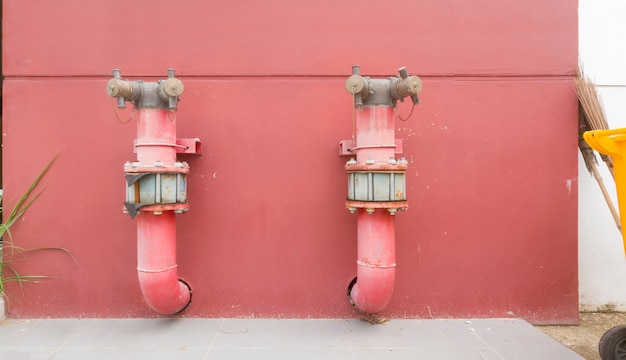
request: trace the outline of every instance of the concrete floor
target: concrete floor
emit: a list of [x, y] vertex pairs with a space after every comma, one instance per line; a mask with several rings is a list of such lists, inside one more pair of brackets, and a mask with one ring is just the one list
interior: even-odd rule
[[579, 360], [584, 358], [522, 320], [510, 319], [455, 320], [393, 320], [378, 326], [357, 320], [231, 319], [60, 319], [14, 320], [8, 319], [0, 324], [0, 358], [12, 360], [31, 359], [186, 359], [427, 359], [478, 359]]

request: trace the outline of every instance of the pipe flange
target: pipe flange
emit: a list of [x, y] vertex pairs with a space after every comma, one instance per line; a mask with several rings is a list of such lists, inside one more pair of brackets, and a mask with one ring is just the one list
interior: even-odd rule
[[358, 164], [346, 164], [345, 167], [346, 172], [378, 172], [397, 173], [406, 172], [408, 168], [408, 164], [402, 163], [391, 164], [389, 163], [383, 163], [365, 164], [362, 163]]
[[346, 208], [354, 208], [377, 209], [387, 209], [392, 208], [400, 210], [407, 210], [409, 206], [407, 201], [386, 201], [382, 202], [374, 201], [366, 201], [346, 200], [345, 203]]
[[[137, 213], [146, 212], [157, 213], [167, 211], [173, 211], [178, 214], [186, 213], [189, 209], [189, 205], [186, 201], [185, 203], [167, 204], [152, 204], [146, 205], [136, 204], [141, 206], [140, 207], [137, 208]], [[126, 207], [123, 210], [124, 213], [130, 213]]]
[[142, 164], [138, 162], [126, 162], [124, 165], [124, 172], [132, 174], [141, 173], [175, 173], [188, 174], [190, 169], [189, 165], [185, 162], [177, 162], [173, 165], [151, 164], [153, 165]]

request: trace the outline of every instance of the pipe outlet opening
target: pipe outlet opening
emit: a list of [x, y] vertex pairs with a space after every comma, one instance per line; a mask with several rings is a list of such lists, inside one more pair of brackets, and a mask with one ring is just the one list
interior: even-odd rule
[[189, 291], [189, 299], [187, 303], [178, 311], [173, 315], [179, 314], [186, 310], [190, 305], [192, 300], [193, 292], [191, 287], [188, 282], [180, 278], [177, 280], [184, 285], [186, 286]]
[[349, 284], [347, 288], [347, 296], [350, 303], [352, 307], [358, 310], [359, 310], [357, 306], [355, 304], [351, 296], [351, 292], [357, 281], [357, 277], [354, 277]]

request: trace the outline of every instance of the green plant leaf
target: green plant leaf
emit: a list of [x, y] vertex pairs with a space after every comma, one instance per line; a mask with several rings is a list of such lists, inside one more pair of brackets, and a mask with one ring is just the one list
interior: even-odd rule
[[[0, 226], [0, 294], [6, 295], [5, 288], [5, 283], [11, 281], [17, 282], [23, 292], [23, 283], [37, 283], [44, 279], [49, 279], [54, 277], [42, 275], [21, 275], [8, 261], [27, 260], [26, 253], [37, 251], [60, 251], [68, 255], [77, 266], [77, 261], [68, 249], [60, 247], [46, 247], [24, 248], [14, 245], [10, 230], [11, 226], [30, 208], [43, 192], [43, 190], [33, 195], [35, 189], [54, 163], [57, 157], [55, 156], [38, 175], [20, 198], [4, 221]], [[6, 251], [10, 251], [10, 260], [5, 260], [7, 254]], [[0, 194], [0, 201], [3, 199]]]
[[9, 216], [5, 219], [4, 223], [9, 227], [21, 216], [25, 213], [28, 209], [41, 194], [40, 192], [34, 196], [34, 198], [27, 202], [25, 206], [24, 205], [37, 186], [49, 170], [53, 164], [56, 160], [57, 156], [55, 156], [45, 167], [34, 180], [26, 191], [21, 197], [15, 205]]

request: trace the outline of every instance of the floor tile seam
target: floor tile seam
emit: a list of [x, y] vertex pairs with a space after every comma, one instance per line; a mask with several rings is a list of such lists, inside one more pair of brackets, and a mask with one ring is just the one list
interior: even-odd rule
[[480, 341], [487, 346], [489, 350], [493, 351], [500, 359], [505, 360], [505, 357], [480, 336], [475, 332], [472, 332], [473, 335]]
[[216, 346], [212, 349], [227, 350], [292, 350], [296, 351], [315, 350], [349, 350], [351, 347], [283, 347], [261, 346], [230, 346], [224, 347]]
[[222, 328], [226, 322], [226, 318], [222, 318], [217, 330], [213, 336], [213, 338], [211, 342], [208, 347], [207, 351], [205, 353], [204, 360], [208, 360], [212, 349], [214, 348], [214, 345], [220, 332], [223, 332]]
[[[106, 346], [83, 346], [85, 347], [77, 346], [67, 346], [62, 348], [61, 351], [70, 350], [113, 350], [130, 351], [161, 350], [175, 350], [179, 351], [192, 350], [205, 350], [208, 348], [206, 346], [194, 347], [187, 347], [181, 348], [180, 346], [176, 347], [164, 347], [152, 346], [138, 347], [134, 347]], [[47, 348], [50, 349], [56, 349], [54, 348]], [[45, 348], [41, 350], [46, 350]]]
[[510, 346], [496, 346], [490, 347], [495, 350], [500, 350], [514, 348], [519, 348], [543, 350], [552, 349], [557, 349], [568, 348], [564, 345], [561, 347], [560, 345], [563, 345], [559, 343], [552, 345], [530, 346], [526, 344], [521, 344]]
[[[185, 346], [181, 348], [181, 346], [152, 346], [149, 345], [145, 346], [64, 346], [63, 349], [78, 350], [84, 349], [85, 350], [201, 350], [205, 349], [209, 350], [213, 348], [218, 349], [270, 349], [293, 350], [313, 350], [324, 349], [331, 350], [338, 349], [342, 350], [353, 349], [365, 350], [372, 349], [386, 349], [417, 350], [432, 349], [436, 350], [443, 349], [476, 350], [492, 350], [503, 349], [498, 347], [492, 348], [493, 347], [459, 346], [371, 346], [307, 346], [303, 347], [285, 346], [214, 346]], [[30, 346], [26, 347], [12, 346], [3, 346], [0, 350], [53, 350], [60, 348], [57, 346]], [[546, 346], [544, 347], [531, 347], [537, 349], [552, 349], [555, 347]]]
[[269, 349], [278, 350], [318, 350], [322, 349], [327, 350], [346, 350], [350, 349], [361, 350], [387, 350], [391, 349], [406, 350], [441, 350], [445, 349], [466, 350], [494, 350], [493, 348], [486, 346], [429, 346], [353, 346], [317, 346], [295, 347], [291, 346], [287, 347], [277, 346], [218, 346], [220, 345], [211, 347], [214, 349], [250, 349], [259, 350], [264, 349], [271, 350]]
[[90, 326], [92, 326], [95, 321], [93, 318], [92, 320], [88, 321], [82, 328], [78, 330], [71, 336], [70, 336], [61, 343], [62, 344], [55, 349], [50, 355], [51, 356], [52, 356], [58, 352], [66, 345], [71, 341], [87, 330]]
[[34, 350], [55, 350], [59, 347], [57, 346], [31, 346], [25, 347], [27, 346], [21, 347], [1, 346], [0, 347], [0, 351], [8, 350], [11, 351], [18, 351], [29, 350], [27, 351]]

